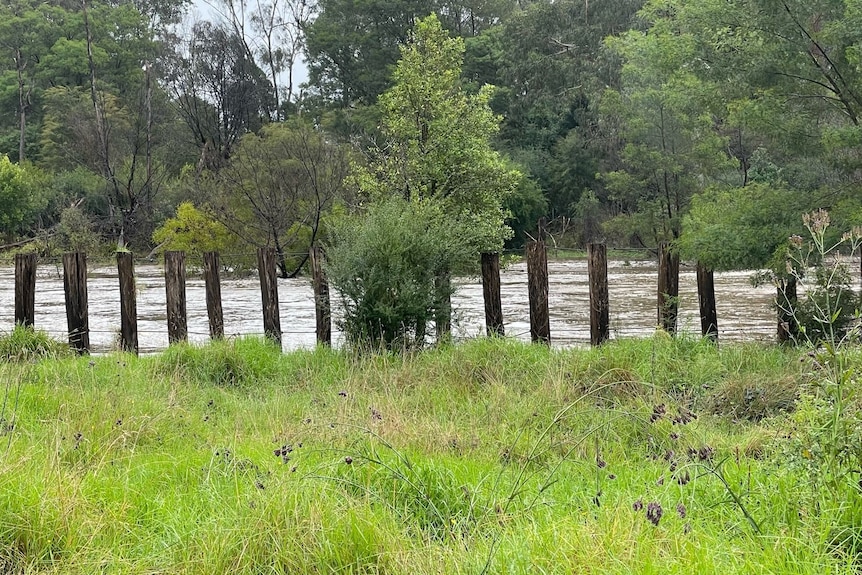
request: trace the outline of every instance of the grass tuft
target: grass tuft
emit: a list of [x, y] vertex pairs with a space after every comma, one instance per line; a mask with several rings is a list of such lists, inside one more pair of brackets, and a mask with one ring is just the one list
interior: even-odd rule
[[25, 362], [51, 358], [58, 358], [71, 355], [70, 349], [67, 345], [52, 338], [46, 333], [32, 328], [18, 325], [8, 334], [0, 335], [0, 361]]

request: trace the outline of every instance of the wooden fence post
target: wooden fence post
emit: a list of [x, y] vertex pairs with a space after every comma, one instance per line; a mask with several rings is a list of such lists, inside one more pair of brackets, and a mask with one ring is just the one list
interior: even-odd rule
[[207, 252], [203, 254], [203, 271], [205, 283], [205, 293], [210, 335], [212, 340], [221, 339], [224, 337], [224, 324], [220, 282], [220, 261], [218, 252]]
[[717, 315], [714, 282], [714, 272], [699, 262], [697, 264], [697, 285], [702, 332], [702, 336], [716, 342], [718, 338]]
[[261, 288], [264, 331], [266, 336], [281, 345], [282, 341], [278, 296], [276, 266], [276, 256], [274, 248], [259, 248], [257, 252], [259, 273]]
[[796, 278], [791, 278], [779, 280], [779, 284], [777, 290], [777, 297], [776, 301], [778, 318], [777, 337], [779, 343], [785, 343], [792, 342], [798, 334], [798, 325], [796, 320], [795, 311], [797, 300], [797, 283]]
[[35, 307], [36, 253], [15, 254], [15, 300], [14, 320], [16, 325], [21, 325], [25, 327], [33, 327], [34, 323]]
[[87, 274], [86, 253], [77, 252], [63, 254], [64, 285], [69, 341], [70, 346], [80, 354], [88, 353], [90, 348], [88, 316]]
[[679, 255], [671, 252], [667, 243], [663, 242], [659, 246], [658, 299], [657, 297], [658, 319], [658, 325], [668, 333], [672, 334], [676, 332], [679, 303], [678, 299], [679, 289]]
[[481, 253], [481, 261], [486, 327], [486, 333], [488, 337], [495, 336], [501, 336], [505, 335], [501, 298], [500, 263], [500, 254], [496, 253]]
[[589, 290], [590, 304], [590, 328], [591, 344], [596, 347], [608, 340], [610, 336], [608, 275], [606, 246], [602, 243], [591, 243], [587, 245], [588, 259]]
[[325, 256], [323, 248], [319, 246], [313, 246], [310, 255], [310, 262], [312, 270], [313, 289], [315, 301], [316, 321], [316, 330], [317, 342], [327, 346], [331, 346], [331, 307], [329, 287], [323, 267]]
[[165, 261], [165, 276], [167, 316], [168, 339], [170, 344], [186, 341], [188, 337], [187, 322], [185, 253], [180, 251], [166, 251], [164, 255]]
[[451, 304], [451, 275], [448, 270], [443, 270], [438, 273], [435, 278], [435, 288], [439, 306], [435, 314], [435, 329], [437, 342], [442, 342], [451, 338], [452, 311]]
[[116, 252], [120, 295], [121, 318], [120, 341], [122, 351], [138, 354], [139, 348], [137, 321], [136, 288], [134, 274], [133, 254], [129, 252]]
[[531, 341], [550, 344], [550, 334], [548, 300], [549, 289], [548, 281], [547, 253], [544, 241], [530, 241], [526, 247], [526, 252], [528, 279], [528, 286], [531, 332]]

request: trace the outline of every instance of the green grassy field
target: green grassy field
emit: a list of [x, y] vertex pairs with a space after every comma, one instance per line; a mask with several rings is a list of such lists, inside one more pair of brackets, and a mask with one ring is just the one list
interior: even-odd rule
[[[649, 340], [620, 341], [595, 350], [554, 351], [507, 340], [480, 340], [405, 357], [382, 355], [357, 356], [324, 349], [284, 354], [261, 340], [240, 340], [199, 348], [179, 346], [157, 356], [138, 358], [127, 355], [35, 359], [39, 354], [0, 363], [5, 392], [0, 432], [0, 573], [268, 574], [283, 573], [620, 573], [858, 573], [862, 509], [855, 470], [833, 480], [819, 467], [818, 416], [825, 409], [817, 394], [821, 371], [805, 351], [750, 345], [716, 347], [706, 342], [657, 336]], [[855, 351], [847, 351], [847, 366], [862, 365]]]

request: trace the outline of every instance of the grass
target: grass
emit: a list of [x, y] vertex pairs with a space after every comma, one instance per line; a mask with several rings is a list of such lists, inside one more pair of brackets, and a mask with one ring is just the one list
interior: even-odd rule
[[[862, 509], [857, 491], [839, 499], [819, 495], [789, 457], [795, 397], [813, 378], [801, 351], [751, 345], [716, 347], [701, 340], [658, 338], [615, 342], [599, 349], [556, 351], [503, 339], [479, 340], [416, 354], [355, 356], [325, 349], [281, 354], [263, 340], [243, 339], [198, 347], [177, 346], [158, 356], [50, 357], [0, 362], [7, 395], [0, 433], [0, 570], [12, 573], [354, 573], [439, 574], [462, 573], [857, 573]], [[644, 512], [651, 502], [664, 510], [656, 526]]]

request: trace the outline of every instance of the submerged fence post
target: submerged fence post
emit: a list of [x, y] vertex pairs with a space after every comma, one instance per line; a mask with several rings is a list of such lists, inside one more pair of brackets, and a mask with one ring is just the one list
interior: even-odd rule
[[80, 354], [88, 353], [90, 349], [88, 317], [87, 273], [86, 254], [81, 252], [74, 253], [64, 253], [63, 258], [65, 299], [69, 340], [69, 345]]
[[531, 341], [550, 345], [550, 334], [548, 300], [549, 289], [548, 282], [547, 251], [544, 241], [530, 241], [526, 247], [526, 252], [528, 279], [528, 293], [529, 297]]
[[36, 253], [15, 254], [15, 301], [14, 320], [16, 325], [21, 325], [25, 327], [33, 327], [34, 323], [35, 307]]
[[282, 333], [280, 323], [280, 319], [277, 284], [276, 257], [275, 248], [258, 248], [257, 255], [261, 288], [263, 319], [265, 336], [282, 346]]
[[679, 255], [670, 251], [668, 243], [662, 242], [659, 246], [658, 299], [657, 297], [658, 319], [658, 325], [667, 332], [673, 335], [676, 331], [679, 302], [678, 298], [679, 290]]
[[600, 345], [609, 339], [610, 335], [609, 308], [609, 298], [607, 256], [606, 246], [602, 243], [591, 243], [587, 245], [588, 259], [589, 290], [590, 306], [590, 329], [591, 345], [596, 346]]
[[121, 319], [120, 337], [121, 350], [138, 355], [139, 347], [137, 321], [136, 288], [134, 274], [133, 254], [129, 252], [116, 252], [120, 295]]
[[718, 341], [717, 314], [714, 281], [714, 271], [699, 262], [697, 264], [697, 285], [702, 334], [703, 337], [714, 341]]
[[186, 286], [185, 253], [180, 251], [168, 251], [164, 253], [165, 263], [165, 277], [167, 312], [167, 323], [169, 344], [186, 341], [188, 337], [186, 301]]
[[793, 277], [785, 279], [781, 279], [777, 288], [777, 295], [776, 302], [778, 319], [777, 334], [778, 343], [783, 343], [792, 342], [798, 335], [798, 326], [795, 313], [795, 309], [798, 301], [797, 294], [797, 280]]
[[317, 342], [327, 346], [331, 346], [331, 307], [329, 287], [323, 267], [325, 256], [324, 250], [319, 246], [314, 246], [311, 251], [310, 256], [310, 262], [312, 270], [312, 275], [316, 317], [316, 332]]
[[483, 292], [486, 326], [486, 333], [488, 337], [505, 335], [501, 298], [500, 265], [500, 253], [481, 253], [481, 263], [483, 286]]
[[205, 293], [210, 335], [212, 340], [220, 339], [224, 337], [224, 324], [222, 303], [220, 281], [220, 261], [218, 252], [207, 252], [203, 254], [203, 271], [205, 283]]

